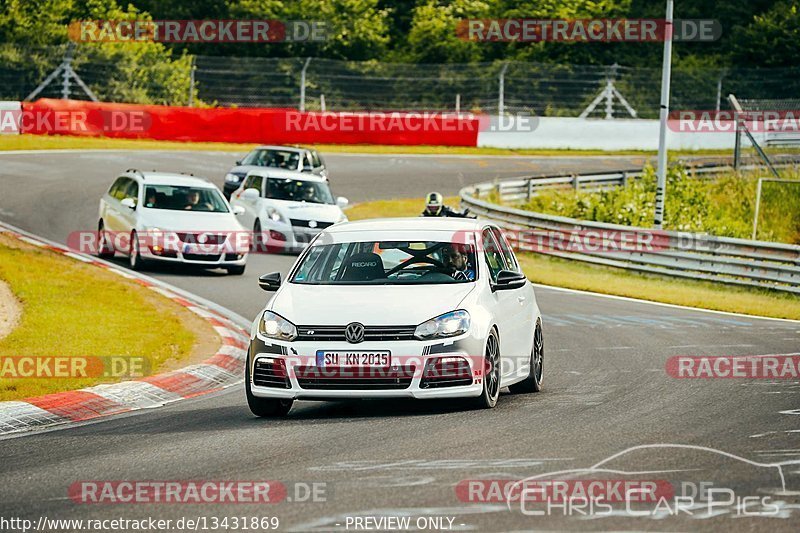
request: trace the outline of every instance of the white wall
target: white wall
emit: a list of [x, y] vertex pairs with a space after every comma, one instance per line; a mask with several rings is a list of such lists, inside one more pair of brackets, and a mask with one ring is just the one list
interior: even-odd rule
[[[498, 117], [492, 117], [490, 127], [478, 134], [478, 146], [505, 148], [580, 149], [619, 150], [627, 149], [658, 150], [659, 121], [646, 119], [585, 119], [566, 117], [536, 117], [519, 120], [516, 126], [500, 123]], [[693, 133], [668, 130], [668, 146], [672, 149], [734, 149], [734, 132]], [[755, 134], [757, 141], [763, 140], [764, 134]]]
[[21, 114], [21, 103], [12, 101], [0, 101], [0, 134], [19, 134], [19, 121]]

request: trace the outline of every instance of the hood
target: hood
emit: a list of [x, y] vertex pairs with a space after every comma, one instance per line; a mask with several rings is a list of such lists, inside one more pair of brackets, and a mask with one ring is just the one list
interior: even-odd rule
[[144, 209], [140, 218], [141, 225], [148, 227], [157, 227], [166, 231], [196, 232], [217, 231], [243, 231], [243, 227], [232, 213], [216, 213], [173, 210], [156, 210]]
[[297, 325], [345, 325], [351, 322], [360, 322], [366, 325], [417, 325], [441, 314], [458, 309], [465, 297], [476, 287], [476, 283], [429, 285], [307, 285], [287, 283], [270, 302], [268, 308]]
[[342, 211], [336, 204], [323, 204], [275, 200], [271, 200], [271, 205], [278, 209], [282, 214], [291, 219], [312, 220], [326, 222], [338, 222], [342, 215]]

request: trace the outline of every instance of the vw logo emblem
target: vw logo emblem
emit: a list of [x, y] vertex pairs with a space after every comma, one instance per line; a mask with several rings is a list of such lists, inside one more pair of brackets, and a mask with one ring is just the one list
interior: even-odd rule
[[311, 228], [316, 228], [317, 226], [317, 222], [313, 220], [311, 220], [308, 222], [308, 226]]
[[201, 233], [198, 237], [198, 242], [201, 244], [205, 244], [208, 242], [209, 238], [209, 236], [205, 233]]
[[362, 342], [364, 339], [365, 328], [363, 324], [356, 322], [354, 322], [347, 325], [345, 329], [345, 337], [347, 341], [354, 344]]

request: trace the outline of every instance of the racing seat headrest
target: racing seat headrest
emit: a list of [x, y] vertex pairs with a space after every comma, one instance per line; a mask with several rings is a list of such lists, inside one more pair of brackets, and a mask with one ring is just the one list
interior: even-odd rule
[[350, 257], [345, 264], [345, 270], [341, 279], [344, 281], [369, 281], [385, 277], [385, 273], [381, 257], [377, 254], [370, 252], [356, 253]]

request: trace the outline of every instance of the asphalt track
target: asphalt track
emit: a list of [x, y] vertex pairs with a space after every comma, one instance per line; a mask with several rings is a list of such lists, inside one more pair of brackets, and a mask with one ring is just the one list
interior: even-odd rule
[[[102, 518], [278, 516], [282, 530], [345, 530], [355, 516], [401, 516], [454, 518], [452, 529], [486, 531], [547, 530], [797, 530], [800, 525], [800, 427], [798, 423], [800, 380], [679, 380], [666, 375], [666, 359], [676, 355], [786, 354], [800, 352], [800, 323], [718, 314], [538, 287], [537, 297], [545, 319], [545, 391], [532, 395], [503, 395], [496, 410], [464, 411], [455, 403], [396, 401], [298, 402], [286, 420], [259, 420], [250, 415], [240, 389], [84, 425], [0, 441], [0, 513], [3, 517]], [[193, 172], [211, 177], [218, 183], [235, 154], [164, 152], [0, 154], [0, 219], [61, 243], [71, 231], [94, 229], [98, 198], [118, 171], [131, 167]], [[735, 505], [708, 509], [702, 503], [676, 517], [663, 507], [656, 516], [635, 517], [626, 512], [624, 503], [614, 504], [611, 517], [554, 507], [548, 516], [531, 516], [514, 504], [462, 502], [454, 489], [461, 480], [514, 479], [567, 470], [553, 479], [595, 479], [599, 474], [579, 471], [623, 452], [603, 467], [616, 471], [599, 477], [669, 480], [673, 485], [709, 483], [734, 490], [736, 497], [770, 498], [759, 508], [773, 517], [745, 517]], [[489, 178], [559, 170], [590, 171], [640, 163], [629, 159], [359, 156], [328, 155], [334, 192], [357, 202], [374, 198], [419, 197], [432, 188], [453, 194], [461, 185]], [[69, 485], [80, 480], [278, 480], [290, 486], [290, 501], [267, 505], [78, 505], [67, 497]], [[161, 267], [150, 274], [210, 299], [248, 317], [254, 317], [268, 296], [256, 288], [255, 277], [267, 271], [289, 269], [293, 256], [253, 256], [244, 277]], [[298, 501], [294, 486], [325, 482], [325, 501]], [[636, 446], [659, 444], [690, 446], [631, 449]], [[784, 463], [781, 469], [762, 465]]]

